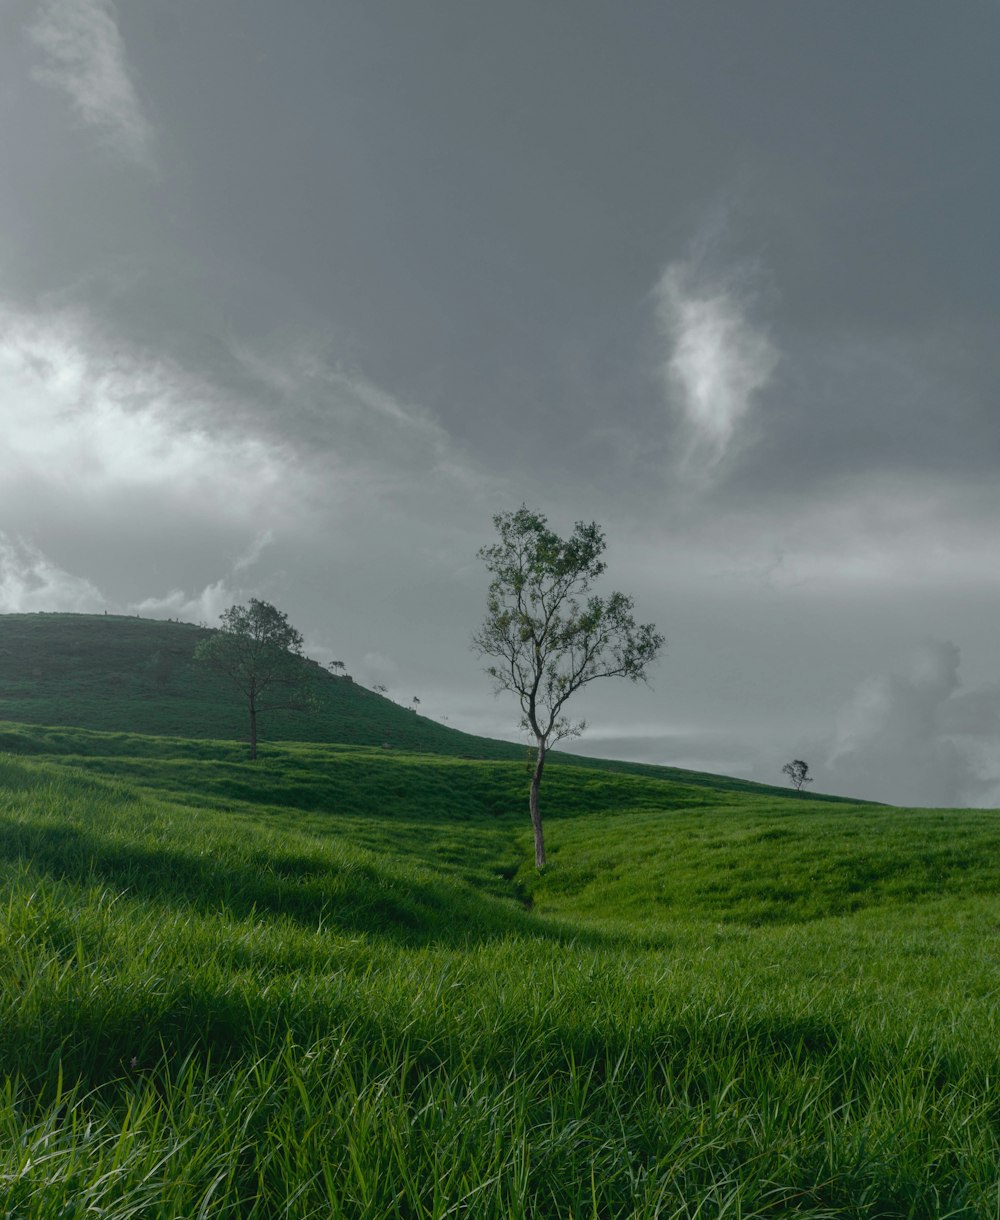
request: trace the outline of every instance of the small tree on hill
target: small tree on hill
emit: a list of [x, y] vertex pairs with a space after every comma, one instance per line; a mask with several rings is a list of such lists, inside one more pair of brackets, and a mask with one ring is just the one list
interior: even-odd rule
[[783, 765], [782, 773], [787, 775], [791, 784], [797, 791], [801, 791], [803, 785], [814, 781], [808, 774], [808, 766], [806, 762], [797, 759]]
[[616, 676], [645, 681], [647, 667], [656, 659], [665, 641], [652, 624], [635, 623], [632, 599], [617, 591], [604, 598], [591, 594], [591, 585], [604, 571], [605, 537], [596, 523], [577, 523], [571, 537], [563, 540], [548, 528], [546, 518], [523, 505], [518, 511], [497, 514], [493, 519], [501, 540], [478, 551], [493, 576], [489, 589], [486, 616], [472, 643], [481, 655], [495, 659], [485, 670], [494, 680], [497, 692], [510, 691], [518, 697], [522, 713], [521, 725], [535, 738], [536, 754], [528, 801], [534, 833], [536, 867], [542, 868], [546, 862], [538, 793], [549, 748], [560, 740], [578, 735], [586, 725], [572, 722], [563, 714], [567, 701], [578, 690], [596, 679]]
[[234, 605], [221, 614], [222, 627], [197, 645], [195, 657], [226, 676], [245, 698], [249, 716], [250, 758], [257, 758], [258, 717], [261, 713], [279, 710], [306, 710], [314, 704], [307, 671], [303, 663], [303, 637], [288, 621], [287, 615], [269, 603], [252, 598], [247, 606]]

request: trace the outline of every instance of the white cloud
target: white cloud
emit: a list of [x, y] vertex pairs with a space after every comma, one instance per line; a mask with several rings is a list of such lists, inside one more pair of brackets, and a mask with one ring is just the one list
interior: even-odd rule
[[35, 71], [36, 78], [64, 91], [81, 122], [98, 130], [109, 144], [124, 156], [141, 163], [151, 164], [152, 129], [144, 114], [129, 73], [124, 44], [117, 23], [113, 0], [43, 0], [29, 29], [29, 35], [44, 55], [44, 65]]
[[254, 538], [246, 550], [235, 559], [228, 574], [206, 585], [199, 593], [191, 594], [177, 587], [163, 596], [151, 596], [129, 604], [129, 612], [156, 618], [176, 618], [182, 621], [204, 623], [213, 627], [225, 609], [259, 594], [259, 590], [248, 591], [235, 580], [258, 563], [264, 551], [273, 541], [272, 531], [263, 531]]
[[239, 406], [174, 365], [111, 342], [81, 316], [71, 313], [31, 314], [0, 305], [0, 425], [6, 442], [0, 452], [0, 505], [11, 512], [18, 502], [73, 498], [77, 514], [101, 504], [127, 503], [130, 515], [147, 511], [162, 518], [199, 512], [260, 531], [262, 522], [293, 510], [304, 489], [302, 480], [286, 494], [291, 453], [241, 426]]
[[225, 609], [241, 601], [240, 591], [230, 587], [225, 578], [221, 578], [193, 595], [178, 588], [160, 597], [153, 596], [129, 604], [128, 612], [154, 618], [175, 618], [184, 622], [194, 622], [214, 626]]
[[56, 565], [36, 547], [22, 540], [11, 538], [0, 530], [0, 613], [23, 613], [39, 611], [94, 612], [108, 606], [99, 589], [87, 579], [67, 572]]
[[750, 320], [752, 297], [739, 273], [708, 279], [695, 261], [680, 261], [668, 265], [655, 288], [657, 322], [668, 351], [660, 369], [667, 404], [679, 413], [690, 438], [685, 461], [709, 471], [732, 450], [757, 394], [768, 385], [780, 356], [766, 332]]
[[233, 573], [242, 572], [253, 566], [259, 561], [264, 550], [274, 542], [274, 535], [272, 530], [265, 530], [258, 533], [244, 553], [237, 557], [233, 564]]
[[930, 640], [912, 652], [902, 673], [881, 673], [864, 680], [838, 715], [834, 743], [821, 775], [821, 787], [862, 797], [913, 806], [945, 807], [989, 804], [996, 800], [998, 777], [990, 775], [990, 755], [1000, 714], [1000, 690], [989, 688], [963, 692], [959, 676], [960, 650], [953, 642]]
[[502, 484], [472, 463], [431, 415], [384, 392], [360, 374], [346, 372], [307, 352], [285, 360], [239, 354], [239, 367], [254, 374], [241, 394], [191, 373], [175, 363], [115, 340], [78, 309], [28, 311], [0, 301], [0, 427], [6, 444], [0, 449], [0, 510], [8, 524], [25, 517], [25, 506], [74, 500], [74, 514], [122, 512], [130, 520], [152, 515], [159, 522], [198, 518], [262, 539], [262, 546], [300, 526], [330, 535], [331, 521], [392, 522], [395, 532], [421, 517], [448, 532], [460, 527], [470, 502], [493, 505]]

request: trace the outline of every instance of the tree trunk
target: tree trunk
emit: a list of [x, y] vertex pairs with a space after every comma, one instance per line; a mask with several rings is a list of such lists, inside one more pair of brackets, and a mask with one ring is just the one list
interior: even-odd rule
[[257, 711], [252, 699], [249, 706], [250, 724], [250, 760], [256, 760], [257, 756]]
[[546, 757], [546, 747], [544, 741], [539, 738], [536, 764], [531, 781], [529, 805], [534, 834], [536, 868], [541, 869], [545, 867], [546, 861], [542, 824], [539, 809], [538, 794]]

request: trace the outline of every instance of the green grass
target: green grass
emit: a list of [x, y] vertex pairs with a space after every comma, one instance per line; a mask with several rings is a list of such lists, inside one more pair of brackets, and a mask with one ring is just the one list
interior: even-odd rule
[[0, 1115], [0, 1211], [15, 1217], [404, 1217], [578, 1217], [994, 1217], [1000, 1215], [1000, 861], [994, 812], [894, 810], [672, 780], [656, 769], [603, 770], [554, 762], [543, 787], [551, 865], [542, 875], [532, 869], [524, 760], [469, 759], [319, 743], [271, 743], [255, 766], [238, 743], [0, 725]]

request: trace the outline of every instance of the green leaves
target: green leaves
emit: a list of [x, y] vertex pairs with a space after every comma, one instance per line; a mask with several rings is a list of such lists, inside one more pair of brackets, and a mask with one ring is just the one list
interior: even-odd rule
[[198, 645], [195, 651], [196, 659], [207, 662], [233, 678], [246, 694], [251, 689], [259, 693], [274, 683], [297, 683], [300, 679], [303, 638], [300, 632], [289, 624], [287, 615], [268, 603], [252, 598], [247, 606], [232, 606], [221, 615], [222, 628]]
[[487, 614], [473, 642], [480, 653], [499, 662], [486, 668], [499, 689], [517, 694], [527, 724], [544, 746], [580, 731], [561, 714], [564, 703], [582, 686], [601, 677], [623, 676], [633, 681], [645, 679], [647, 667], [655, 660], [665, 641], [652, 624], [635, 623], [632, 598], [616, 591], [604, 598], [591, 592], [591, 586], [606, 570], [602, 557], [606, 545], [603, 532], [595, 522], [577, 522], [570, 538], [562, 539], [548, 527], [546, 518], [523, 505], [516, 511], [497, 514], [493, 519], [500, 541], [480, 549], [479, 555], [492, 575], [487, 600]]
[[210, 665], [228, 677], [246, 700], [250, 717], [251, 757], [256, 757], [256, 716], [265, 710], [306, 710], [316, 703], [302, 659], [303, 636], [288, 621], [287, 615], [269, 603], [252, 598], [247, 606], [234, 605], [221, 614], [222, 628], [196, 647], [195, 658]]

